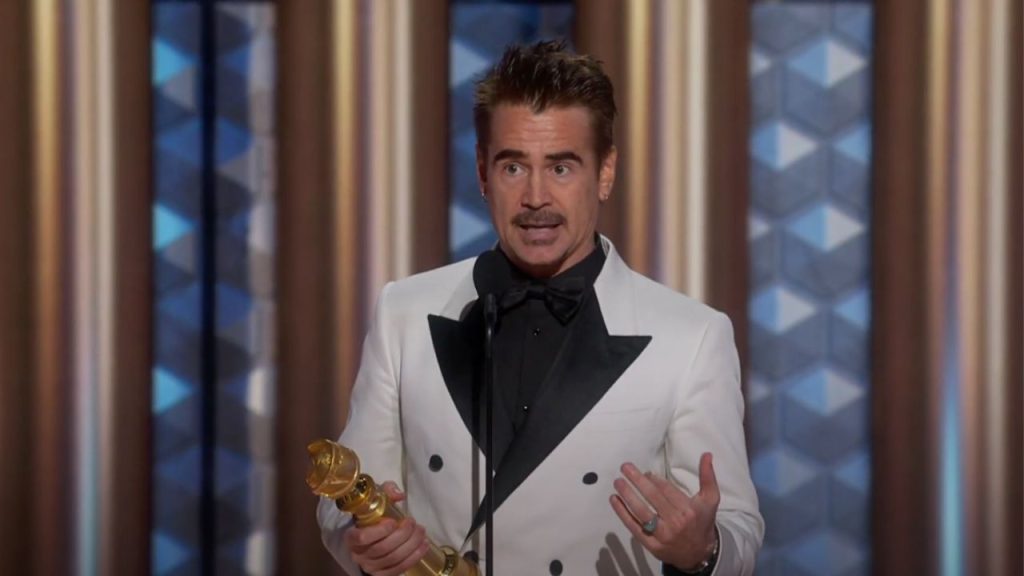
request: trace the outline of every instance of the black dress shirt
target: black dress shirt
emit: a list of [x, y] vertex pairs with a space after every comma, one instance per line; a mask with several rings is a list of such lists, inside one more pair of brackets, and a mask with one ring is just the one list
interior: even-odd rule
[[[494, 336], [494, 359], [496, 368], [495, 397], [497, 401], [496, 409], [505, 409], [516, 433], [521, 429], [529, 415], [530, 408], [563, 346], [570, 327], [585, 310], [581, 305], [580, 312], [563, 323], [549, 309], [542, 298], [527, 298], [517, 305], [501, 312]], [[488, 285], [476, 287], [482, 293], [502, 294], [512, 289], [527, 284], [544, 285], [551, 280], [532, 278], [515, 267], [499, 248], [495, 250], [502, 256], [495, 261], [500, 262], [499, 270], [486, 280]], [[556, 278], [578, 277], [583, 279], [585, 286], [582, 299], [594, 298], [593, 285], [605, 262], [605, 253], [595, 241], [595, 248], [583, 260], [560, 274]]]

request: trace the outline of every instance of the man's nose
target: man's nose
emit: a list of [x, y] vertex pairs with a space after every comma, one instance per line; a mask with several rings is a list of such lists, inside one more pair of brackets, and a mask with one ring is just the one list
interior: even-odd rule
[[533, 209], [539, 209], [550, 203], [550, 198], [548, 190], [542, 174], [535, 172], [531, 175], [522, 200], [522, 204], [526, 207]]

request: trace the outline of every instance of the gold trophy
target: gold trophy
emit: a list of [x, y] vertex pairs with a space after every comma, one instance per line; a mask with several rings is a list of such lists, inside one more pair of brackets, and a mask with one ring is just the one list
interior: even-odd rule
[[[379, 488], [369, 475], [361, 474], [358, 457], [353, 451], [331, 440], [321, 439], [310, 444], [307, 448], [311, 461], [311, 467], [305, 479], [314, 494], [334, 500], [339, 509], [352, 515], [357, 525], [361, 527], [375, 524], [386, 517], [398, 521], [406, 516], [391, 502], [385, 492]], [[406, 576], [480, 576], [475, 564], [459, 556], [456, 550], [448, 546], [439, 546], [429, 541], [429, 550], [416, 566], [406, 572]]]

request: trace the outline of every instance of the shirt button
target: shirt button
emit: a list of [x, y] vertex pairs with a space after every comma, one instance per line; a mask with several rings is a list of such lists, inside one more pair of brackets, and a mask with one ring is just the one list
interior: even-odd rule
[[523, 405], [521, 408], [523, 413], [528, 413], [530, 408], [529, 405]]

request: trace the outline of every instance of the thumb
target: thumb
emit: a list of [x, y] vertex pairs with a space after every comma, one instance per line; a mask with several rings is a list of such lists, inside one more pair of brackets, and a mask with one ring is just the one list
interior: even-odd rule
[[698, 496], [708, 503], [717, 507], [720, 499], [720, 494], [712, 462], [712, 454], [706, 451], [701, 458], [699, 468], [699, 478], [700, 488]]
[[383, 483], [380, 487], [392, 502], [400, 502], [405, 500], [405, 494], [400, 490], [395, 482], [391, 481], [388, 481]]

